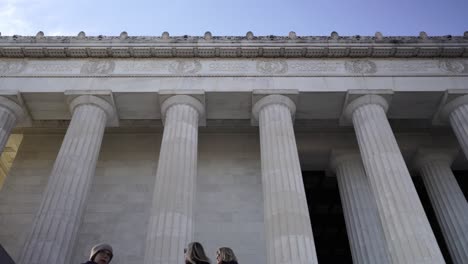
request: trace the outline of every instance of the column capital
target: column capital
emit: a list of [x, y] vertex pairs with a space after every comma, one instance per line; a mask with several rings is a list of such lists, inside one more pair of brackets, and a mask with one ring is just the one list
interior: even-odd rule
[[87, 104], [92, 104], [97, 106], [106, 112], [107, 116], [107, 126], [114, 127], [119, 126], [119, 119], [113, 96], [112, 92], [108, 90], [68, 90], [64, 92], [67, 102], [69, 106], [70, 111], [73, 115], [75, 109], [80, 105]]
[[369, 105], [373, 104], [381, 106], [384, 110], [386, 112], [388, 111], [389, 105], [388, 101], [382, 96], [378, 94], [368, 94], [358, 97], [358, 98], [351, 101], [346, 105], [345, 106], [343, 113], [343, 117], [345, 121], [349, 122], [352, 120], [352, 116], [355, 110], [361, 107], [362, 106]]
[[450, 148], [423, 148], [418, 150], [416, 155], [413, 161], [413, 167], [418, 170], [427, 164], [430, 164], [437, 161], [440, 162], [445, 162], [449, 167], [453, 161], [456, 157], [459, 151], [458, 149]]
[[468, 105], [468, 94], [457, 97], [443, 106], [441, 110], [439, 115], [440, 121], [445, 122], [448, 120], [449, 116], [454, 110], [463, 105]]
[[336, 173], [337, 168], [344, 162], [357, 162], [362, 163], [362, 160], [360, 155], [359, 150], [349, 149], [333, 149], [331, 152], [330, 156], [329, 167], [331, 171], [331, 172]]
[[168, 109], [175, 105], [186, 105], [190, 106], [196, 110], [198, 112], [199, 116], [199, 124], [200, 126], [205, 125], [205, 107], [199, 100], [194, 97], [190, 95], [176, 94], [178, 95], [173, 95], [164, 100], [161, 105], [161, 111], [163, 123], [165, 123], [166, 114]]
[[439, 104], [438, 109], [435, 113], [431, 122], [435, 125], [446, 125], [449, 121], [449, 117], [452, 112], [461, 106], [468, 103], [468, 89], [447, 89], [444, 94]]
[[17, 123], [21, 122], [26, 116], [26, 114], [24, 110], [19, 104], [8, 98], [2, 95], [0, 95], [0, 107], [6, 108], [7, 109], [13, 113], [17, 119]]
[[284, 106], [288, 108], [291, 114], [291, 116], [294, 116], [296, 110], [296, 106], [294, 102], [288, 97], [283, 95], [277, 94], [272, 94], [264, 97], [254, 104], [252, 110], [252, 114], [256, 122], [257, 120], [258, 122], [260, 112], [263, 108], [269, 105], [275, 104], [279, 104]]
[[107, 125], [110, 126], [116, 126], [115, 122], [116, 116], [116, 112], [113, 105], [111, 104], [107, 101], [97, 96], [88, 94], [84, 94], [86, 95], [79, 95], [71, 100], [69, 105], [71, 113], [73, 113], [76, 108], [81, 105], [84, 105], [89, 104], [94, 105], [102, 109], [107, 115]]

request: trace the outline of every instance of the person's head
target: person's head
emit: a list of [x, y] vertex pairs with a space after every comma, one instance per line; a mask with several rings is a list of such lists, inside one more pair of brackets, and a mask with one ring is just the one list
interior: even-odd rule
[[190, 242], [185, 252], [185, 257], [186, 263], [196, 264], [199, 261], [210, 262], [209, 258], [206, 255], [202, 245], [198, 242], [192, 242], [191, 244]]
[[95, 245], [91, 250], [90, 259], [92, 261], [93, 261], [98, 264], [109, 264], [113, 256], [113, 250], [111, 246], [108, 244], [103, 243]]
[[227, 247], [222, 247], [217, 250], [216, 255], [217, 262], [218, 264], [227, 263], [237, 263], [237, 259], [232, 249]]

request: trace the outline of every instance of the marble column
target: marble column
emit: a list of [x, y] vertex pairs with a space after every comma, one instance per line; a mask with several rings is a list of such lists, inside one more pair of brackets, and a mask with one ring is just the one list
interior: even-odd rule
[[354, 263], [368, 264], [379, 263], [383, 264], [390, 263], [388, 255], [388, 251], [379, 217], [375, 200], [370, 188], [368, 181], [359, 153], [352, 151], [333, 151], [331, 159], [331, 169], [336, 173], [347, 231], [349, 242]]
[[468, 204], [463, 193], [460, 188], [450, 167], [456, 153], [452, 151], [442, 150], [424, 150], [419, 152], [416, 161], [416, 166], [419, 170], [430, 199], [445, 240], [452, 258], [453, 262], [457, 264], [468, 263]]
[[64, 264], [71, 264], [71, 256], [77, 235], [91, 181], [94, 176], [95, 169], [107, 120], [115, 114], [112, 106], [106, 101], [93, 95], [82, 95], [75, 98], [71, 103], [72, 118], [55, 162], [45, 190], [42, 196], [42, 200], [38, 211], [35, 217], [32, 228], [22, 252], [19, 263], [24, 264], [47, 264], [51, 263]]
[[267, 247], [267, 264], [306, 264], [317, 263], [316, 253], [307, 203], [297, 149], [293, 127], [292, 116], [295, 111], [295, 103], [287, 97], [280, 95], [268, 95], [257, 102], [253, 108], [253, 116], [259, 121], [260, 133], [262, 179], [265, 213], [264, 211]]
[[358, 142], [362, 159], [369, 182], [376, 201], [380, 219], [382, 223], [385, 238], [388, 246], [391, 263], [445, 263], [417, 193], [406, 165], [386, 116], [388, 105], [385, 99], [378, 95], [365, 95], [351, 102], [345, 109], [345, 117], [352, 121]]
[[444, 106], [441, 112], [440, 116], [442, 121], [449, 120], [451, 126], [466, 157], [468, 160], [468, 95], [464, 95], [455, 99]]
[[5, 146], [8, 140], [12, 130], [18, 122], [23, 118], [24, 114], [22, 107], [13, 101], [5, 97], [0, 96], [0, 154], [2, 153]]
[[196, 185], [197, 165], [197, 152], [199, 119], [204, 115], [204, 106], [195, 98], [185, 95], [175, 95], [164, 101], [162, 105], [162, 112], [165, 117], [165, 124], [154, 188], [152, 207], [148, 227], [144, 264], [161, 264], [184, 263], [184, 257], [183, 250], [192, 239], [193, 235], [193, 204]]

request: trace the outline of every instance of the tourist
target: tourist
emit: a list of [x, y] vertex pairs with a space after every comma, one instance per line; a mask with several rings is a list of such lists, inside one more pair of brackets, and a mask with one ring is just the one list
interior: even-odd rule
[[202, 245], [198, 242], [193, 242], [188, 245], [188, 248], [184, 250], [185, 256], [185, 264], [210, 264], [210, 260], [209, 259], [206, 255]]
[[108, 264], [110, 263], [113, 256], [113, 250], [111, 246], [108, 244], [102, 243], [94, 246], [91, 250], [89, 261], [88, 262], [82, 264]]
[[237, 258], [236, 257], [232, 249], [227, 247], [222, 247], [218, 249], [216, 253], [217, 264], [238, 264]]

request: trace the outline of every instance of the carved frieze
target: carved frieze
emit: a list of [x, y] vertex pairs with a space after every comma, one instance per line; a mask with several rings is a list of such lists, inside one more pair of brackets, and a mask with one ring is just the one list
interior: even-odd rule
[[169, 58], [153, 59], [110, 59], [78, 59], [68, 60], [58, 59], [54, 60], [34, 59], [0, 59], [0, 76], [7, 76], [70, 76], [130, 76], [134, 77], [143, 76], [237, 76], [318, 76], [399, 76], [421, 76], [468, 75], [468, 59], [443, 59], [439, 60], [433, 59], [344, 59], [260, 59], [173, 59]]
[[449, 73], [453, 73], [457, 74], [462, 73], [468, 73], [468, 68], [467, 66], [468, 64], [463, 62], [464, 61], [456, 60], [443, 60], [439, 62], [439, 66], [442, 71]]
[[346, 61], [345, 64], [345, 68], [347, 72], [357, 74], [372, 74], [377, 72], [377, 67], [375, 63], [369, 60], [352, 60], [350, 61]]
[[283, 60], [261, 60], [257, 61], [257, 71], [264, 74], [284, 74], [288, 72], [288, 64]]
[[379, 72], [387, 72], [394, 75], [399, 74], [403, 75], [416, 74], [440, 74], [442, 73], [438, 65], [438, 61], [434, 60], [403, 60], [399, 61], [385, 63], [379, 63], [378, 68]]
[[27, 62], [24, 60], [6, 60], [4, 61], [0, 61], [0, 73], [3, 74], [18, 74], [22, 72], [26, 67]]
[[84, 74], [88, 74], [92, 75], [96, 74], [100, 75], [105, 74], [105, 75], [109, 74], [113, 72], [115, 68], [115, 62], [111, 60], [92, 60], [90, 61], [85, 63], [81, 68], [81, 73]]
[[341, 62], [329, 61], [311, 61], [313, 62], [305, 61], [295, 61], [289, 63], [289, 67], [291, 71], [295, 71], [303, 73], [312, 72], [310, 73], [327, 72], [335, 72], [339, 69], [342, 64]]
[[79, 63], [75, 62], [52, 61], [33, 61], [29, 63], [29, 65], [30, 71], [44, 73], [52, 72], [59, 73], [74, 73], [75, 69], [77, 69], [80, 65]]
[[208, 64], [208, 67], [210, 71], [215, 72], [244, 72], [248, 70], [249, 69], [249, 65], [245, 62], [213, 62]]
[[130, 60], [125, 63], [117, 63], [115, 71], [117, 72], [140, 73], [163, 72], [167, 71], [168, 67], [168, 63], [166, 61], [152, 60]]
[[171, 62], [168, 67], [169, 71], [174, 74], [193, 74], [197, 73], [201, 70], [202, 66], [199, 60], [176, 60], [175, 62]]

